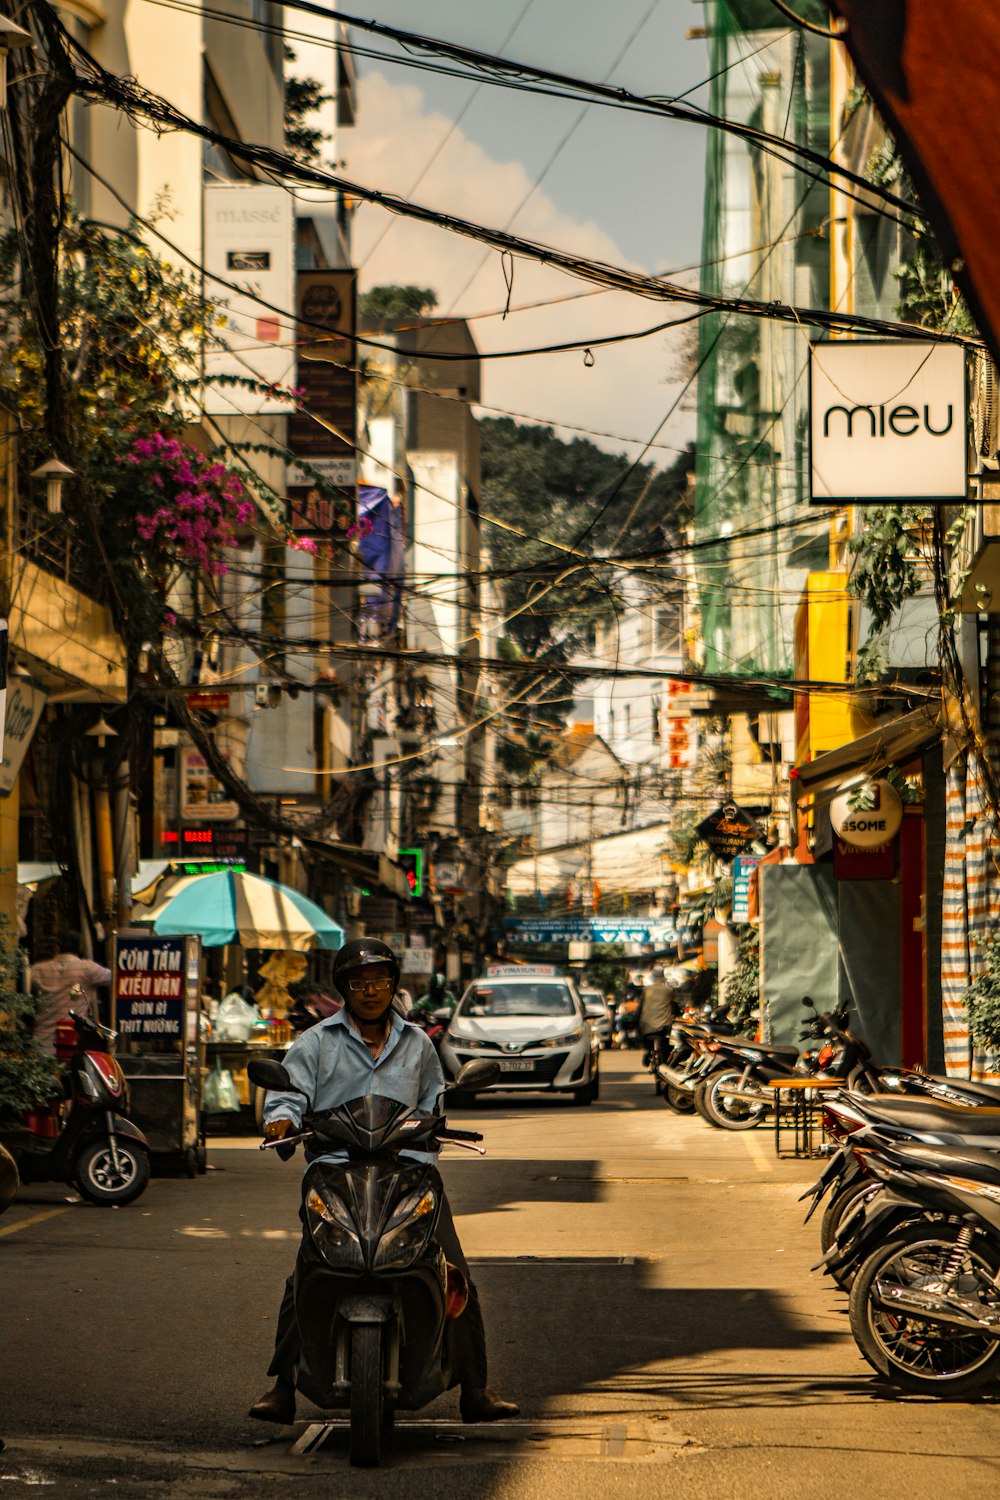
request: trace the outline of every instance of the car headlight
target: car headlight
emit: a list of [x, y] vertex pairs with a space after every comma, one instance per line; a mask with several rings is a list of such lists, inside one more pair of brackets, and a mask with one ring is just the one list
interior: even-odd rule
[[466, 1037], [460, 1034], [448, 1034], [448, 1041], [454, 1046], [472, 1049], [495, 1049], [494, 1043], [476, 1038]]
[[546, 1038], [530, 1045], [542, 1048], [551, 1048], [574, 1045], [583, 1039], [587, 1028], [581, 1027], [571, 1032], [552, 1038]]
[[434, 1222], [434, 1214], [437, 1204], [436, 1196], [430, 1189], [411, 1194], [398, 1205], [388, 1222], [387, 1230], [376, 1249], [374, 1268], [405, 1268], [418, 1258], [427, 1244]]
[[325, 1258], [332, 1254], [340, 1261], [361, 1263], [362, 1258], [359, 1238], [347, 1206], [339, 1196], [331, 1192], [323, 1195], [313, 1186], [306, 1195], [305, 1203], [310, 1231], [317, 1246]]

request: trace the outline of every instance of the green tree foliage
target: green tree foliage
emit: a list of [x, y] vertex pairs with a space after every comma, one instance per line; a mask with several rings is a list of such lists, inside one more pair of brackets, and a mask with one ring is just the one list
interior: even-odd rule
[[753, 928], [748, 928], [740, 942], [735, 966], [723, 983], [723, 1000], [729, 1011], [730, 1018], [738, 1033], [745, 1034], [752, 1031], [755, 1023], [754, 1013], [759, 1010], [760, 992], [759, 932]]
[[921, 582], [918, 566], [919, 549], [914, 532], [922, 526], [930, 512], [923, 506], [867, 506], [864, 513], [864, 527], [848, 544], [857, 558], [850, 580], [851, 591], [867, 605], [873, 620], [873, 638], [882, 631], [905, 601], [917, 593]]
[[[505, 629], [526, 659], [559, 666], [585, 646], [597, 622], [615, 617], [614, 568], [599, 561], [601, 554], [662, 549], [676, 539], [685, 511], [694, 453], [687, 451], [661, 473], [644, 463], [626, 473], [626, 461], [585, 439], [561, 440], [551, 427], [524, 425], [505, 417], [481, 421], [483, 489], [482, 510], [516, 529], [485, 525], [494, 568], [511, 576], [501, 580], [505, 612], [511, 617]], [[539, 565], [574, 564], [574, 558], [545, 539], [577, 546], [595, 560], [550, 589], [551, 576], [535, 577]], [[565, 697], [562, 686], [552, 696]]]
[[55, 1091], [56, 1064], [38, 1051], [31, 1038], [32, 1022], [37, 1010], [37, 1001], [22, 990], [20, 981], [21, 961], [17, 948], [12, 944], [9, 923], [0, 925], [0, 1122], [10, 1123], [25, 1110], [49, 1097]]
[[1000, 1057], [1000, 928], [993, 928], [982, 939], [980, 944], [984, 968], [963, 996], [968, 1011], [971, 1035], [977, 1048], [993, 1057]]
[[[333, 96], [325, 91], [321, 83], [316, 79], [295, 77], [286, 72], [284, 82], [284, 135], [286, 148], [291, 156], [303, 165], [319, 167], [323, 165], [322, 147], [333, 138], [319, 127], [308, 124], [308, 117], [323, 106], [331, 101]], [[285, 63], [295, 63], [296, 55], [292, 49], [285, 46]]]
[[376, 286], [361, 294], [358, 300], [358, 314], [361, 325], [384, 324], [397, 320], [422, 318], [431, 315], [437, 306], [437, 297], [433, 289], [409, 285], [384, 284]]

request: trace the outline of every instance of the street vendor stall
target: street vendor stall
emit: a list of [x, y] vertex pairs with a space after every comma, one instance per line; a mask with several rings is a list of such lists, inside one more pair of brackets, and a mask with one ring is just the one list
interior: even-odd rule
[[205, 1013], [205, 1065], [203, 1069], [203, 1102], [205, 1115], [217, 1117], [216, 1126], [245, 1113], [252, 1124], [258, 1102], [247, 1075], [247, 1063], [253, 1055], [281, 1056], [294, 1035], [288, 1017], [291, 1001], [288, 986], [305, 976], [308, 952], [317, 949], [332, 951], [342, 946], [344, 931], [318, 906], [296, 891], [260, 876], [233, 869], [179, 881], [163, 900], [142, 917], [162, 936], [196, 933], [205, 947], [266, 951], [267, 956], [258, 969], [263, 984], [252, 998], [246, 989], [234, 988]]

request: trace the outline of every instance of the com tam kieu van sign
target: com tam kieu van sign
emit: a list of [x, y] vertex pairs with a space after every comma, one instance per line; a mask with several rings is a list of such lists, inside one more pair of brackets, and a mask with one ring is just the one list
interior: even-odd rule
[[878, 342], [846, 340], [813, 343], [810, 353], [810, 450], [811, 502], [817, 505], [878, 501], [964, 503], [967, 491], [967, 392], [965, 352], [960, 345], [909, 340]]

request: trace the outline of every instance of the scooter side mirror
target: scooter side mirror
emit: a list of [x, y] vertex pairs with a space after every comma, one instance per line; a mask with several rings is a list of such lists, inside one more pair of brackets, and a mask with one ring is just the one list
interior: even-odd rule
[[487, 1088], [500, 1079], [502, 1071], [498, 1062], [487, 1059], [474, 1059], [464, 1064], [452, 1085], [444, 1091], [444, 1098], [477, 1092]]
[[297, 1093], [307, 1097], [304, 1092], [294, 1086], [285, 1067], [274, 1059], [262, 1058], [254, 1058], [249, 1061], [247, 1067], [248, 1079], [257, 1086], [265, 1090]]
[[811, 1010], [815, 1010], [815, 1004], [811, 997], [807, 996], [800, 1001], [802, 1007]]

